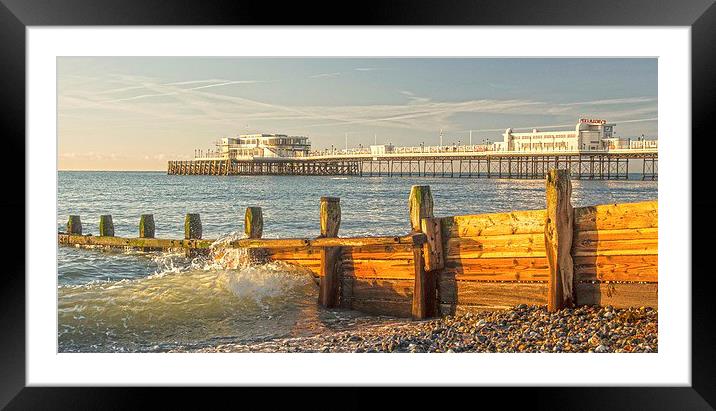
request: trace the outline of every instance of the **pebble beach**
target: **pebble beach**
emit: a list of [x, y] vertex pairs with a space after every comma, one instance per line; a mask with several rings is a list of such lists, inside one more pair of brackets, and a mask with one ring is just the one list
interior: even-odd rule
[[250, 344], [226, 344], [195, 350], [199, 352], [270, 352], [365, 353], [394, 352], [423, 353], [429, 352], [442, 353], [474, 352], [503, 353], [525, 352], [540, 353], [550, 352], [609, 353], [645, 353], [658, 352], [658, 311], [648, 307], [621, 309], [585, 306], [564, 309], [552, 314], [543, 307], [521, 305], [508, 310], [468, 313], [423, 321], [414, 321], [386, 318], [377, 324], [366, 325], [354, 322], [347, 324], [334, 324], [319, 335], [281, 338]]

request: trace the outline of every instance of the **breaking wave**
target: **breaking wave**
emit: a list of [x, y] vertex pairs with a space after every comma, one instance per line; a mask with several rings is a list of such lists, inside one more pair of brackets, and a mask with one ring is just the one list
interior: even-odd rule
[[[163, 253], [147, 254], [157, 266], [156, 270], [141, 278], [110, 280], [97, 280], [82, 284], [66, 284], [58, 287], [58, 336], [60, 352], [85, 351], [164, 351], [174, 348], [206, 346], [224, 342], [259, 340], [291, 335], [306, 325], [300, 323], [308, 318], [315, 318], [317, 291], [317, 285], [311, 273], [305, 269], [278, 262], [257, 265], [249, 261], [245, 250], [226, 248], [226, 243], [237, 237], [231, 234], [219, 240], [213, 246], [208, 258], [187, 258], [182, 254]], [[102, 258], [114, 258], [113, 254], [99, 253]]]

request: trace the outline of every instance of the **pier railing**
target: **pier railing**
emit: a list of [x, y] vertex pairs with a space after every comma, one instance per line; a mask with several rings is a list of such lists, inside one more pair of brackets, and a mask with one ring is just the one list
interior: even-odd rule
[[[549, 170], [546, 182], [546, 209], [484, 214], [435, 217], [430, 186], [413, 186], [409, 197], [410, 233], [401, 236], [344, 238], [338, 236], [341, 218], [340, 199], [324, 196], [320, 202], [320, 236], [313, 238], [264, 239], [262, 210], [258, 206], [246, 209], [244, 227], [247, 238], [229, 242], [225, 247], [246, 248], [250, 257], [257, 261], [281, 261], [309, 269], [320, 284], [319, 302], [323, 307], [354, 309], [370, 313], [409, 317], [418, 319], [467, 311], [505, 308], [520, 304], [546, 305], [550, 311], [577, 305], [610, 305], [616, 307], [658, 306], [658, 206], [656, 201], [577, 207], [571, 206], [571, 183], [568, 170]], [[99, 236], [83, 235], [80, 216], [69, 216], [66, 232], [57, 234], [62, 245], [132, 248], [147, 250], [181, 249], [190, 254], [207, 254], [214, 241], [203, 238], [199, 214], [186, 214], [184, 239], [154, 239], [154, 218], [150, 215], [141, 216], [138, 238], [115, 237], [111, 216], [105, 215], [100, 218]]]

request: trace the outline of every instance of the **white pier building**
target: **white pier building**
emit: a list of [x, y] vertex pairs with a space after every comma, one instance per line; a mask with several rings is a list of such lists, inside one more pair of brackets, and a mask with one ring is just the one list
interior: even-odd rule
[[265, 158], [303, 158], [309, 156], [310, 146], [310, 142], [307, 137], [301, 136], [290, 136], [283, 134], [262, 134], [252, 134], [240, 135], [236, 137], [224, 137], [216, 142], [216, 150], [210, 150], [206, 152], [197, 153], [194, 157], [204, 159], [242, 159]]
[[608, 124], [606, 120], [598, 119], [579, 119], [574, 129], [557, 131], [542, 131], [534, 129], [530, 132], [515, 132], [509, 127], [503, 135], [503, 141], [495, 143], [494, 151], [523, 152], [553, 152], [566, 151], [570, 152], [593, 151], [605, 151], [619, 149], [642, 149], [657, 148], [657, 140], [635, 140], [618, 138], [614, 136], [614, 130], [615, 124]]

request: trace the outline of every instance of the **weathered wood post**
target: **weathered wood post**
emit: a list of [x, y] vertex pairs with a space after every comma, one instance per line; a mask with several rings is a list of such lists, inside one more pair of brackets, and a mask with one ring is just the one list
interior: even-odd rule
[[[200, 239], [202, 238], [202, 227], [200, 218], [200, 214], [187, 213], [185, 217], [184, 229], [185, 233], [185, 239], [189, 240]], [[185, 248], [185, 256], [192, 258], [200, 254], [197, 250], [190, 248]]]
[[[423, 249], [422, 245], [413, 247], [415, 275], [412, 306], [412, 317], [415, 319], [424, 319], [435, 315], [437, 302], [436, 295], [436, 277], [433, 272], [426, 271]], [[433, 218], [433, 199], [429, 186], [412, 186], [409, 198], [409, 209], [412, 232], [422, 232], [422, 223], [423, 219], [429, 219]]]
[[112, 217], [111, 215], [101, 215], [99, 223], [99, 236], [105, 236], [114, 237], [114, 227]]
[[185, 233], [185, 239], [202, 239], [202, 227], [200, 218], [200, 214], [187, 213], [185, 217], [184, 229]]
[[263, 230], [263, 224], [262, 207], [247, 207], [245, 214], [245, 233], [247, 237], [251, 239], [256, 238], [261, 238]]
[[[319, 304], [324, 307], [329, 308], [333, 308], [338, 306], [339, 298], [340, 264], [341, 247], [323, 247], [321, 250], [321, 263], [320, 267], [321, 273], [319, 295]], [[320, 237], [337, 237], [341, 220], [341, 216], [340, 199], [335, 197], [321, 197], [320, 202]]]
[[423, 251], [425, 263], [425, 269], [428, 271], [438, 270], [444, 268], [444, 259], [442, 242], [441, 223], [441, 218], [423, 218], [421, 221], [421, 230], [426, 236], [427, 240], [423, 247]]
[[[259, 239], [262, 237], [263, 227], [262, 207], [247, 207], [246, 209], [244, 221], [244, 230], [248, 239]], [[247, 256], [250, 262], [260, 262], [264, 260], [265, 255], [265, 251], [261, 249], [251, 249], [247, 249]]]
[[139, 238], [154, 238], [155, 234], [155, 225], [154, 218], [152, 214], [143, 214], [140, 216], [139, 229]]
[[82, 235], [82, 227], [81, 220], [79, 215], [70, 215], [68, 219], [67, 226], [67, 234]]
[[573, 209], [571, 203], [571, 183], [568, 170], [551, 169], [547, 175], [546, 186], [546, 197], [547, 213], [545, 225], [545, 244], [550, 273], [549, 277], [548, 300], [548, 311], [553, 312], [565, 307], [574, 306], [573, 261], [571, 254], [573, 231]]

